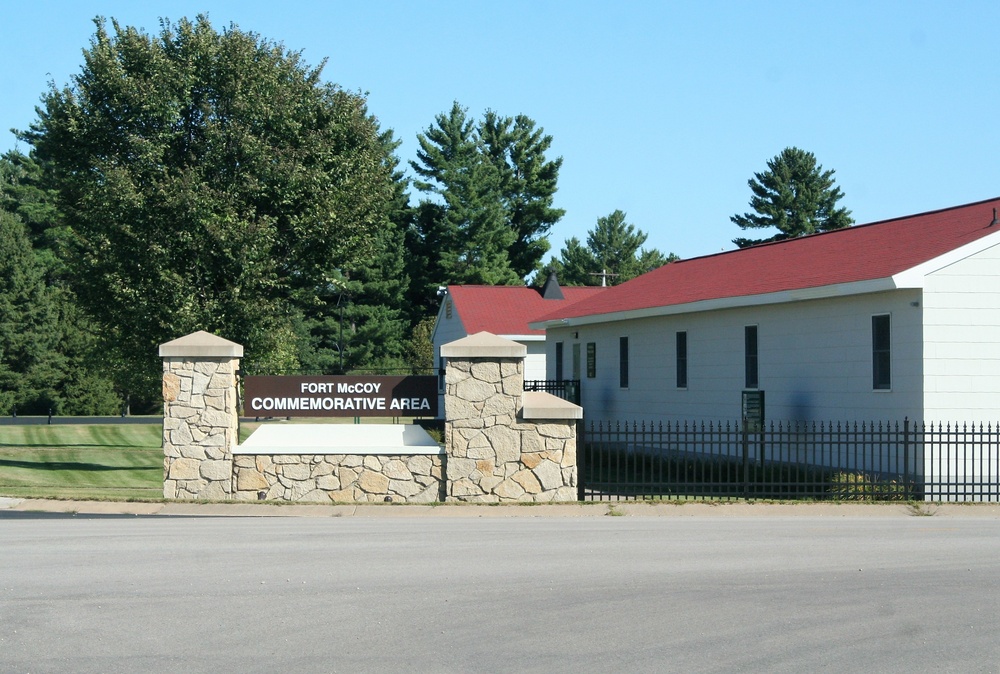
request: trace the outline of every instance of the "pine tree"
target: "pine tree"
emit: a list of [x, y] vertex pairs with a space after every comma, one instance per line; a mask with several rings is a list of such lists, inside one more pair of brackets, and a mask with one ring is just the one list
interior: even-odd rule
[[478, 124], [468, 117], [467, 110], [455, 102], [448, 113], [436, 116], [435, 124], [418, 136], [420, 147], [411, 166], [418, 176], [413, 185], [428, 196], [418, 205], [407, 245], [413, 254], [409, 265], [412, 280], [411, 305], [428, 310], [435, 304], [437, 287], [451, 283], [492, 284], [519, 284], [540, 267], [541, 260], [549, 248], [548, 233], [565, 212], [552, 206], [562, 158], [546, 159], [553, 140], [525, 114], [506, 118], [489, 109]]
[[103, 366], [93, 323], [78, 307], [76, 297], [68, 286], [67, 269], [59, 254], [65, 253], [68, 233], [57, 207], [55, 191], [44, 187], [45, 176], [40, 163], [33, 158], [11, 151], [0, 157], [0, 216], [3, 220], [0, 247], [0, 333], [0, 387], [1, 409], [13, 404], [23, 413], [88, 414], [117, 414], [121, 409], [121, 400]]
[[833, 179], [834, 170], [824, 171], [813, 154], [791, 146], [767, 162], [768, 170], [754, 175], [748, 182], [753, 194], [749, 205], [755, 212], [732, 216], [730, 220], [743, 229], [776, 228], [780, 233], [764, 239], [736, 238], [733, 242], [741, 248], [759, 244], [844, 228], [854, 224], [849, 210], [835, 206], [844, 195]]
[[[664, 255], [657, 249], [646, 249], [642, 247], [649, 235], [625, 221], [626, 214], [619, 209], [606, 216], [598, 219], [596, 226], [588, 232], [587, 245], [583, 246], [576, 237], [569, 239], [562, 250], [560, 259], [552, 259], [544, 272], [553, 271], [557, 273], [560, 283], [567, 285], [618, 285], [658, 267], [678, 259], [674, 254]], [[543, 278], [538, 274], [535, 279], [536, 283]]]
[[500, 173], [502, 201], [509, 227], [514, 231], [516, 237], [508, 252], [514, 271], [523, 278], [536, 271], [550, 246], [547, 236], [553, 225], [561, 219], [566, 211], [552, 207], [562, 157], [546, 161], [545, 153], [550, 149], [553, 140], [527, 116], [501, 117], [492, 111], [487, 111], [479, 127], [479, 133], [487, 156]]
[[[440, 269], [443, 276], [437, 283], [504, 285], [517, 283], [520, 279], [511, 264], [508, 252], [516, 240], [515, 232], [506, 225], [501, 196], [501, 176], [495, 165], [484, 155], [472, 121], [466, 117], [466, 109], [455, 102], [447, 115], [439, 113], [434, 124], [418, 137], [417, 161], [411, 161], [411, 167], [423, 180], [413, 181], [418, 190], [439, 197], [443, 208], [421, 204], [418, 221], [433, 233], [440, 246], [438, 252]], [[420, 248], [427, 254], [434, 254], [428, 245]]]
[[409, 281], [405, 263], [405, 237], [412, 218], [406, 179], [398, 167], [399, 161], [394, 153], [399, 144], [387, 130], [381, 137], [384, 150], [384, 162], [392, 177], [394, 191], [387, 206], [388, 224], [375, 233], [371, 255], [359, 259], [339, 270], [333, 283], [328, 286], [316, 306], [305, 312], [299, 330], [304, 336], [299, 357], [302, 368], [309, 371], [330, 373], [364, 370], [397, 370], [406, 366], [403, 360], [407, 344], [408, 315], [405, 310]]

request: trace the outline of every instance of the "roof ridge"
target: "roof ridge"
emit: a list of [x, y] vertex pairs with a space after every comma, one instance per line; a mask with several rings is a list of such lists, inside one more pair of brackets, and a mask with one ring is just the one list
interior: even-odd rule
[[990, 226], [989, 209], [1000, 207], [1000, 197], [873, 222], [841, 229], [676, 261], [608, 289], [607, 293], [555, 309], [532, 323], [592, 315], [611, 314], [743, 297], [887, 279], [974, 241], [1000, 236], [1000, 227]]
[[743, 248], [728, 250], [677, 260], [671, 264], [688, 262], [737, 253], [753, 249], [761, 249], [773, 246], [811, 239], [822, 236], [826, 236], [864, 229], [875, 226], [903, 220], [907, 220], [934, 215], [1000, 201], [1000, 196], [990, 198], [964, 204], [921, 212], [853, 225], [835, 230], [816, 232], [810, 234], [773, 241], [768, 241]]

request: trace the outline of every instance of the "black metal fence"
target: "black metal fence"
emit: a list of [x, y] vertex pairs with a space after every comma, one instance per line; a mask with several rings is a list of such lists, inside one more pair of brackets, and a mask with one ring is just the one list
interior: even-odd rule
[[539, 391], [548, 392], [574, 404], [580, 405], [580, 380], [524, 380], [524, 391]]
[[1000, 501], [1000, 425], [923, 424], [907, 421], [875, 424], [770, 423], [760, 428], [747, 428], [738, 423], [584, 423], [580, 439], [579, 468], [580, 498], [585, 500], [690, 499], [762, 499]]

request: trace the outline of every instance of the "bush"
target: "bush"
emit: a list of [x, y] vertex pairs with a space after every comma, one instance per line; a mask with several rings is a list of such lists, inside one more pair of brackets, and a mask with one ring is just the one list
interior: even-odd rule
[[835, 500], [850, 501], [904, 501], [909, 499], [907, 485], [898, 479], [879, 479], [867, 473], [851, 471], [839, 471], [831, 475], [829, 492]]

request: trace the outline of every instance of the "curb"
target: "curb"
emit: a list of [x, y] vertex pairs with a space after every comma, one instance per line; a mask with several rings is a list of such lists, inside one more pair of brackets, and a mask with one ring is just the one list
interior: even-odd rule
[[355, 517], [378, 518], [570, 518], [615, 516], [634, 517], [736, 517], [906, 518], [923, 516], [966, 517], [1000, 519], [1000, 503], [944, 504], [912, 504], [708, 502], [658, 503], [634, 502], [606, 502], [535, 504], [441, 504], [433, 505], [373, 504], [259, 504], [255, 503], [137, 502], [73, 501], [0, 497], [0, 511], [59, 513], [89, 515], [112, 515], [208, 517]]

